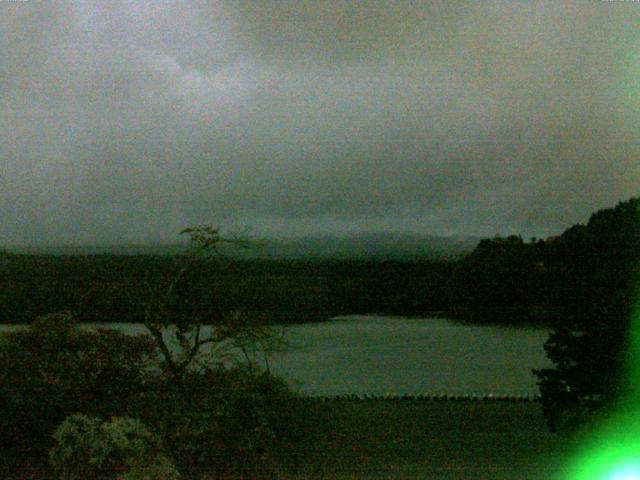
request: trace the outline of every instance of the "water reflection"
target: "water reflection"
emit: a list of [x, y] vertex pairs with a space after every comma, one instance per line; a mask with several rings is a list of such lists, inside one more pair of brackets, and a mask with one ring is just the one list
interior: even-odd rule
[[[303, 392], [315, 395], [331, 395], [349, 393], [452, 393], [456, 394], [475, 393], [533, 394], [539, 393], [531, 369], [549, 366], [543, 347], [549, 332], [545, 329], [463, 325], [444, 318], [415, 318], [364, 316], [347, 316], [320, 323], [287, 326], [288, 349], [274, 356], [270, 362], [271, 369], [286, 378]], [[111, 327], [129, 333], [145, 332], [144, 325], [118, 324], [105, 324], [92, 326]], [[0, 326], [0, 330], [6, 330], [8, 326]]]

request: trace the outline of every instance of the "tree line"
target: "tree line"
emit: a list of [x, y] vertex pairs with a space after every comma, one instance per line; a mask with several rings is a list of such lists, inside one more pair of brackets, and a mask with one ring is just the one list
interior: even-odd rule
[[[446, 308], [446, 280], [451, 274], [453, 263], [427, 260], [414, 261], [340, 260], [257, 260], [221, 258], [214, 270], [205, 264], [194, 265], [189, 276], [182, 281], [176, 291], [179, 300], [174, 307], [185, 312], [239, 309], [250, 312], [271, 324], [299, 323], [325, 320], [336, 315], [370, 313], [421, 315]], [[143, 322], [135, 307], [138, 298], [149, 290], [157, 289], [173, 275], [180, 261], [179, 256], [141, 255], [100, 255], [68, 256], [9, 254], [0, 255], [0, 323], [29, 323], [41, 315], [61, 311], [72, 311], [80, 322]]]
[[454, 273], [454, 308], [476, 321], [488, 320], [500, 323], [515, 323], [526, 321], [578, 329], [598, 323], [611, 324], [629, 316], [634, 297], [640, 254], [638, 234], [638, 199], [631, 199], [612, 208], [599, 211], [593, 214], [586, 225], [574, 225], [558, 236], [526, 242], [519, 236], [483, 240], [470, 255], [460, 262]]

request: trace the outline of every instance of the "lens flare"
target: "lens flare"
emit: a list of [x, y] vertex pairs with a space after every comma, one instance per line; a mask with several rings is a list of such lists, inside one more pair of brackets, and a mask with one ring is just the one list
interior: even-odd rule
[[575, 462], [564, 477], [568, 480], [640, 480], [640, 421], [621, 416], [611, 418], [608, 425], [600, 428], [598, 433], [594, 436], [589, 444], [582, 446], [582, 450]]
[[[640, 480], [640, 290], [636, 290], [635, 300], [629, 324], [625, 379], [622, 389], [622, 398], [616, 404], [615, 411], [607, 418], [592, 427], [587, 441], [581, 443], [574, 457], [563, 475], [564, 480]], [[640, 286], [640, 264], [636, 269], [634, 281], [636, 286]], [[640, 210], [634, 221], [640, 223]]]
[[625, 466], [613, 472], [603, 480], [640, 480], [640, 466], [637, 464], [630, 464], [632, 465]]
[[[567, 480], [640, 480], [640, 399], [637, 394], [633, 396], [628, 395], [626, 399], [619, 403], [616, 412], [593, 428], [594, 434], [579, 446], [579, 452], [573, 460], [563, 478]], [[634, 341], [629, 353], [630, 359], [640, 359], [637, 351], [638, 345], [637, 337], [638, 321], [635, 317], [631, 335]], [[637, 380], [638, 367], [630, 365], [628, 378], [633, 381]]]

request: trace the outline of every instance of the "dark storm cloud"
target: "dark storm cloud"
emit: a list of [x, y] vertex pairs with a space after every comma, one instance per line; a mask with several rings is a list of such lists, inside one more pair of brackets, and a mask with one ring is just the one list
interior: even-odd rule
[[433, 234], [551, 234], [586, 218], [591, 211], [638, 193], [640, 181], [639, 143], [635, 126], [640, 118], [640, 47], [636, 30], [640, 9], [634, 2], [436, 2], [240, 0], [224, 2], [3, 2], [0, 20], [0, 237], [7, 242], [106, 242], [168, 240], [184, 225], [205, 222], [253, 226], [256, 232], [287, 234], [383, 229], [420, 231]]

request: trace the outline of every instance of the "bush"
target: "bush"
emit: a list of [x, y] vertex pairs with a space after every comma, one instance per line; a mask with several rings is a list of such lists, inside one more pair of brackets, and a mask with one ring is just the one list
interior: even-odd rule
[[41, 454], [49, 448], [53, 431], [65, 417], [77, 412], [102, 416], [135, 414], [145, 402], [151, 362], [155, 356], [155, 346], [149, 337], [135, 337], [108, 330], [88, 331], [78, 328], [69, 314], [53, 314], [41, 318], [25, 329], [8, 334], [0, 347], [0, 423], [3, 427], [0, 433], [0, 440], [5, 445], [13, 445], [17, 452], [24, 454], [27, 449], [36, 454]]
[[293, 406], [298, 402], [283, 380], [267, 373], [246, 367], [227, 368], [219, 367], [190, 373], [186, 384], [189, 397], [185, 398], [169, 391], [156, 415], [160, 422], [158, 426], [167, 447], [173, 454], [180, 471], [195, 474], [249, 476], [256, 479], [265, 476], [271, 471], [278, 456], [286, 448], [287, 442], [292, 441]]
[[69, 417], [59, 426], [54, 435], [56, 446], [51, 450], [49, 458], [54, 472], [59, 480], [104, 479], [132, 480], [148, 478], [159, 479], [178, 479], [178, 474], [170, 461], [163, 455], [159, 440], [138, 420], [126, 417], [114, 418], [107, 422], [80, 414], [76, 414]]
[[[190, 475], [247, 475], [258, 478], [273, 471], [275, 462], [287, 451], [287, 446], [302, 440], [294, 436], [305, 429], [296, 427], [307, 414], [301, 400], [292, 393], [284, 381], [253, 366], [228, 367], [200, 362], [193, 368], [184, 372], [184, 381], [177, 385], [164, 376], [153, 340], [147, 336], [133, 337], [113, 331], [87, 331], [77, 327], [69, 314], [57, 314], [44, 317], [25, 329], [7, 335], [0, 348], [0, 442], [14, 447], [1, 453], [8, 459], [19, 458], [39, 464], [54, 443], [53, 432], [71, 414], [82, 414], [97, 418], [122, 417], [138, 418], [160, 437], [174, 458], [179, 471]], [[82, 436], [80, 432], [99, 432], [99, 421], [73, 416], [57, 434], [58, 446], [52, 456], [60, 472], [61, 464], [86, 463], [96, 455], [93, 437]], [[163, 478], [159, 472], [167, 471], [167, 464], [159, 460], [154, 465], [139, 465], [122, 472], [119, 480], [137, 480]], [[116, 461], [109, 456], [109, 466]]]
[[[626, 391], [624, 380], [625, 369], [625, 356], [627, 349], [624, 329], [609, 327], [585, 333], [559, 328], [553, 331], [544, 346], [548, 357], [554, 364], [554, 368], [534, 370], [540, 389], [543, 410], [550, 430], [554, 432], [571, 434], [583, 425], [589, 425], [600, 417], [610, 414], [624, 398]], [[611, 320], [610, 325], [616, 324]]]

